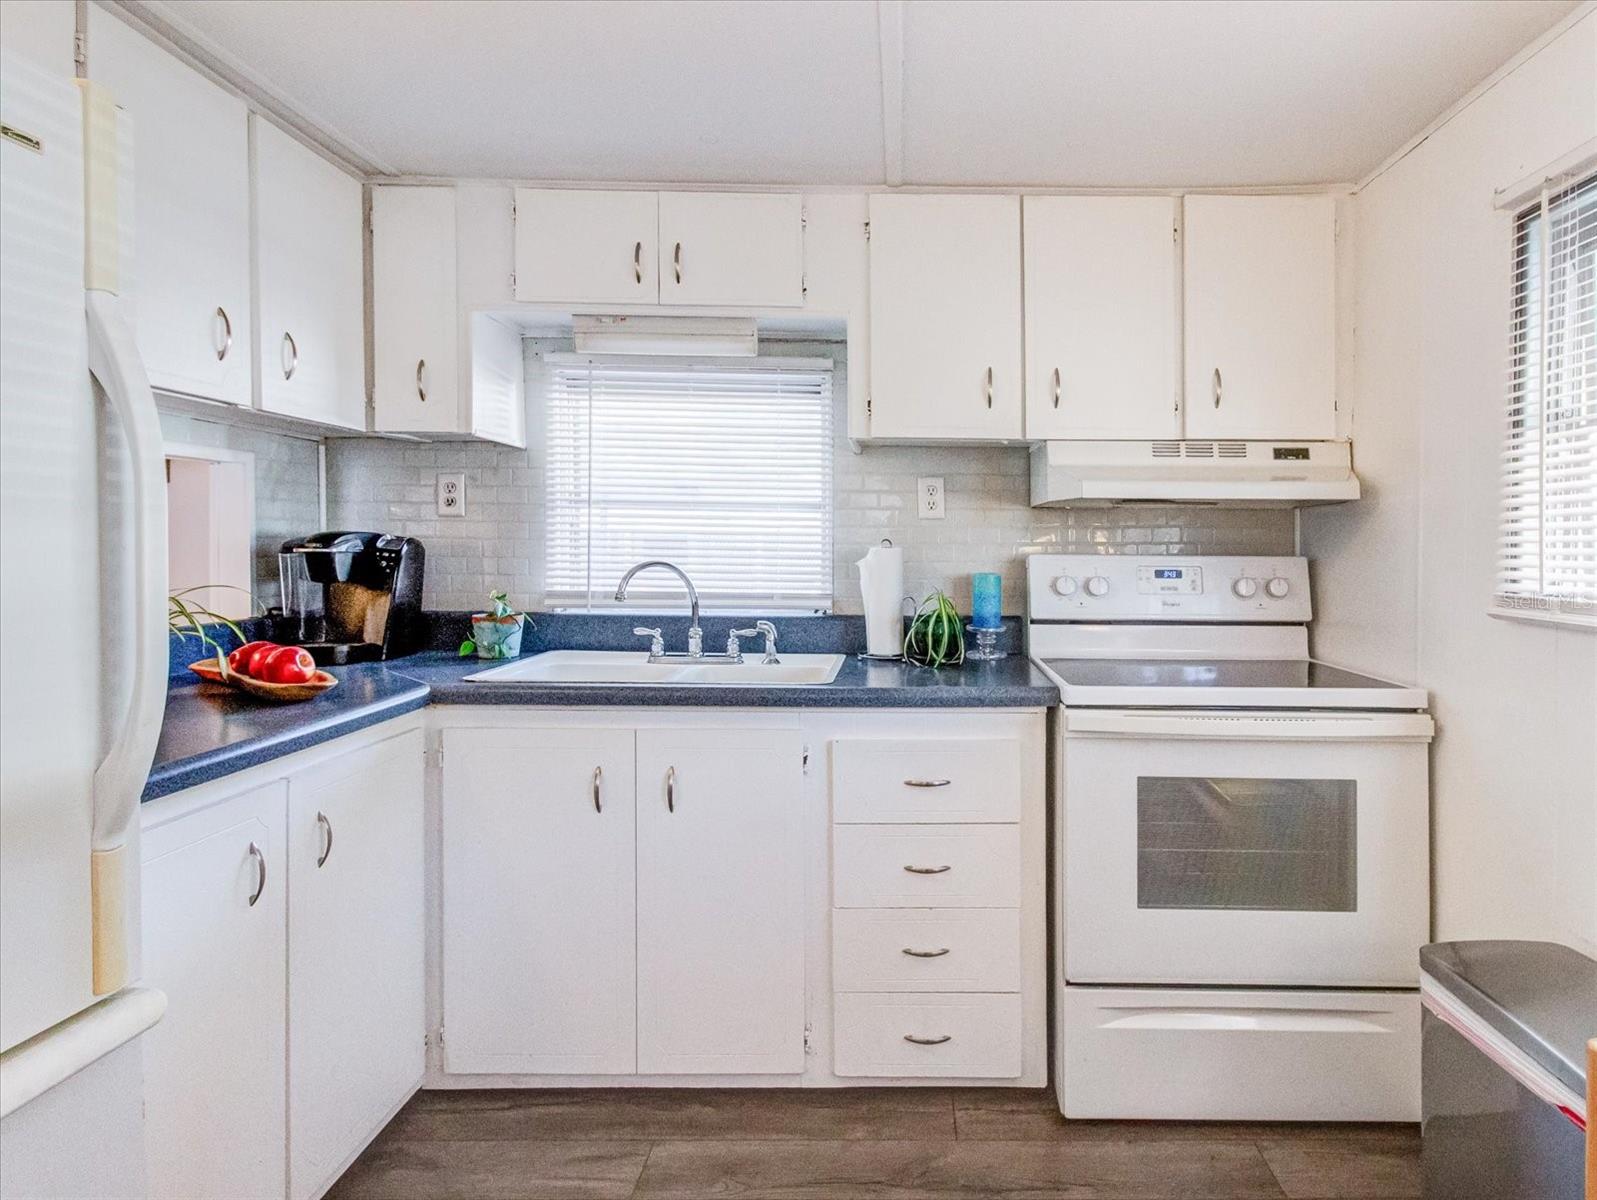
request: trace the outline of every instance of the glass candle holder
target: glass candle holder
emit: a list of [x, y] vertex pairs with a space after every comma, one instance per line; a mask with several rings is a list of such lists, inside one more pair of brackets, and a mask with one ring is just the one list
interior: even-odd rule
[[997, 629], [1001, 624], [1002, 579], [998, 573], [974, 573], [972, 577], [972, 626], [978, 629]]

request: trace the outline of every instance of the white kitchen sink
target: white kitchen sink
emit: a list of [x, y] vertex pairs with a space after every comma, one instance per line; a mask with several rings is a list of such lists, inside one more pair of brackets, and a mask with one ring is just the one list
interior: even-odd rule
[[549, 651], [465, 676], [467, 682], [500, 683], [744, 686], [813, 686], [831, 683], [840, 671], [845, 656], [834, 654], [782, 654], [779, 664], [761, 664], [758, 652], [746, 656], [742, 663], [676, 661], [650, 664], [646, 652]]

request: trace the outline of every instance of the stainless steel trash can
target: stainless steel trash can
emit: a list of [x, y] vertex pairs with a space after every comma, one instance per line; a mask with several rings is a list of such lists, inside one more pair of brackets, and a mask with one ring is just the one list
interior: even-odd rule
[[1427, 1200], [1581, 1200], [1585, 1129], [1586, 1041], [1597, 1034], [1597, 962], [1561, 944], [1525, 941], [1463, 941], [1431, 944], [1421, 949], [1423, 1163]]

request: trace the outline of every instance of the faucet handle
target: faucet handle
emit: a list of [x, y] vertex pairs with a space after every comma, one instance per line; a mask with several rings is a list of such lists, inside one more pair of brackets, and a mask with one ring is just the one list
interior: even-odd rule
[[726, 657], [736, 659], [741, 659], [740, 639], [758, 636], [761, 631], [757, 628], [748, 628], [746, 629], [734, 629], [729, 631], [726, 649]]
[[664, 646], [662, 628], [635, 627], [633, 631], [634, 636], [649, 637], [651, 641], [649, 653], [651, 658], [659, 658], [664, 656]]
[[777, 637], [777, 630], [773, 623], [767, 620], [757, 620], [754, 632], [764, 636], [764, 652], [762, 660], [763, 665], [777, 665], [780, 661], [776, 651]]

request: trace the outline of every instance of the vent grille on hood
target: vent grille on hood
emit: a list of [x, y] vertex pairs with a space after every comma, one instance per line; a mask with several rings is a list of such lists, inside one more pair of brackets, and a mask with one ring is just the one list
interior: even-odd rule
[[1240, 441], [1226, 441], [1222, 442], [1165, 440], [1149, 442], [1151, 458], [1191, 458], [1210, 459], [1215, 458], [1244, 459], [1248, 456], [1247, 443]]

